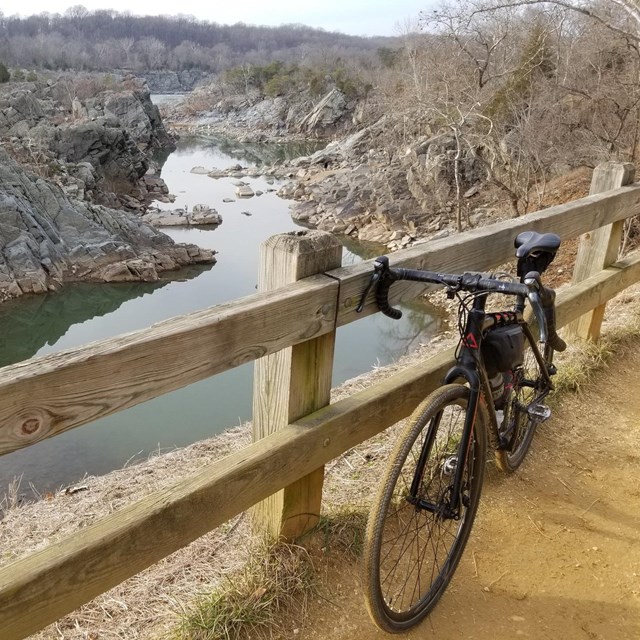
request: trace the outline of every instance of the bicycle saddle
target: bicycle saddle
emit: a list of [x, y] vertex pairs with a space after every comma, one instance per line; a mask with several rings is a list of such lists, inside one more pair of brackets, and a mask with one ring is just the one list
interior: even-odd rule
[[516, 251], [516, 256], [518, 259], [532, 257], [542, 252], [554, 255], [559, 248], [561, 241], [560, 237], [556, 234], [552, 233], [545, 233], [541, 234], [534, 231], [524, 231], [517, 235], [514, 244]]

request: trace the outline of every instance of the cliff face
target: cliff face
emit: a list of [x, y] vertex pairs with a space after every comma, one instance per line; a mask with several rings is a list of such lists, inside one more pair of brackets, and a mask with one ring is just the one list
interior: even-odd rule
[[211, 77], [211, 74], [195, 69], [188, 69], [181, 71], [158, 71], [150, 70], [141, 74], [145, 79], [153, 93], [168, 94], [186, 93], [195, 89], [197, 85], [206, 81]]
[[184, 101], [163, 108], [164, 117], [172, 126], [206, 132], [213, 130], [243, 142], [257, 142], [291, 140], [325, 139], [346, 134], [357, 127], [359, 114], [363, 108], [363, 101], [349, 98], [335, 87], [320, 99], [313, 98], [306, 92], [289, 93], [285, 96], [267, 97], [251, 91], [247, 94], [225, 94], [216, 84], [197, 88]]
[[[378, 122], [346, 138], [334, 141], [312, 155], [294, 160], [290, 168], [291, 180], [277, 191], [281, 197], [292, 199], [291, 214], [294, 219], [309, 226], [327, 231], [351, 236], [360, 240], [385, 244], [393, 251], [429, 237], [441, 237], [455, 231], [455, 218], [452, 203], [455, 197], [455, 179], [453, 173], [456, 140], [448, 135], [419, 138], [397, 149], [379, 144], [380, 135], [390, 126], [385, 117]], [[480, 164], [470, 152], [460, 160], [460, 177], [466, 200], [476, 191], [469, 188], [482, 182], [484, 173]], [[472, 214], [474, 223], [481, 222], [481, 214], [475, 210]]]
[[61, 188], [24, 170], [2, 150], [0, 150], [0, 299], [53, 289], [68, 281], [89, 280], [107, 282], [142, 281], [157, 281], [161, 272], [194, 263], [215, 263], [213, 252], [191, 245], [175, 244], [173, 240], [131, 214], [75, 200], [66, 195]]
[[40, 175], [58, 183], [72, 196], [115, 208], [141, 209], [152, 199], [162, 199], [169, 192], [158, 177], [148, 175], [151, 163], [148, 155], [158, 150], [174, 150], [176, 145], [166, 130], [156, 106], [152, 104], [148, 88], [144, 82], [131, 78], [61, 77], [56, 80], [0, 85], [0, 138], [5, 149], [22, 164], [30, 167]]
[[274, 175], [290, 181], [277, 192], [281, 197], [293, 200], [291, 215], [298, 222], [333, 233], [351, 236], [359, 240], [384, 244], [394, 250], [428, 238], [443, 236], [489, 219], [492, 213], [474, 198], [488, 176], [480, 158], [481, 149], [459, 148], [453, 133], [435, 128], [432, 135], [420, 136], [408, 130], [401, 114], [382, 114], [383, 108], [374, 100], [352, 100], [335, 88], [312, 105], [307, 94], [261, 98], [249, 95], [231, 95], [219, 99], [216, 86], [197, 89], [188, 100], [166, 109], [165, 119], [176, 126], [219, 133], [244, 143], [295, 139], [300, 136], [307, 140], [331, 140], [323, 150], [283, 163], [275, 160]]

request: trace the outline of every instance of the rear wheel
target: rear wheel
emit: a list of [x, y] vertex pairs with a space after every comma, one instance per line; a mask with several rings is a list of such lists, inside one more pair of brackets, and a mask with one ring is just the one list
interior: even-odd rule
[[513, 472], [521, 465], [530, 447], [537, 425], [548, 416], [544, 415], [546, 406], [538, 404], [538, 400], [545, 389], [547, 384], [528, 340], [525, 340], [525, 345], [523, 365], [505, 373], [505, 397], [502, 423], [498, 426], [499, 446], [496, 450], [496, 461], [499, 468], [507, 472]]
[[486, 427], [480, 411], [476, 419], [463, 474], [458, 508], [455, 512], [450, 508], [455, 474], [460, 458], [460, 447], [469, 395], [468, 387], [460, 385], [447, 385], [433, 392], [412, 414], [391, 455], [369, 517], [366, 534], [364, 560], [364, 587], [366, 604], [372, 619], [380, 628], [388, 632], [401, 632], [420, 622], [433, 609], [452, 578], [469, 536], [480, 498], [486, 454]]

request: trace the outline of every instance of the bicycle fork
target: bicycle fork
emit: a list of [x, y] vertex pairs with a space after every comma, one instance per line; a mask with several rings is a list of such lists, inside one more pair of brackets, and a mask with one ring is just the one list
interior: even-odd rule
[[443, 463], [443, 469], [453, 478], [453, 482], [437, 498], [437, 502], [433, 502], [420, 497], [420, 489], [422, 485], [427, 459], [435, 443], [435, 439], [440, 426], [443, 411], [438, 413], [428, 431], [428, 436], [423, 443], [407, 500], [418, 510], [423, 510], [434, 514], [441, 519], [448, 519], [459, 520], [461, 516], [461, 506], [468, 506], [464, 504], [463, 487], [463, 480], [468, 458], [473, 455], [471, 450], [480, 395], [477, 385], [471, 386], [461, 441], [458, 445], [457, 455], [448, 458]]
[[452, 484], [450, 483], [446, 492], [439, 495], [436, 503], [420, 498], [420, 490], [427, 458], [433, 446], [442, 416], [441, 411], [436, 418], [437, 423], [430, 427], [428, 436], [423, 444], [408, 500], [418, 509], [430, 512], [443, 519], [459, 520], [461, 516], [461, 506], [465, 506], [462, 494], [463, 486], [463, 479], [469, 456], [473, 455], [471, 449], [473, 440], [475, 423], [480, 400], [480, 379], [477, 369], [477, 354], [482, 338], [482, 329], [485, 316], [484, 309], [486, 302], [486, 296], [475, 297], [472, 309], [468, 315], [462, 341], [462, 349], [455, 366], [445, 375], [444, 384], [449, 384], [461, 379], [465, 380], [469, 388], [469, 396], [461, 441], [458, 445], [456, 461], [449, 460], [448, 465], [451, 471], [455, 470]]

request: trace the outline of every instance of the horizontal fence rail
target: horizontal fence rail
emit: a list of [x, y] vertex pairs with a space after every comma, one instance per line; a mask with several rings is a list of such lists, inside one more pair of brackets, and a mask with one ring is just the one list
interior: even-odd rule
[[[0, 569], [0, 608], [3, 620], [3, 638], [23, 638], [194, 540], [282, 488], [402, 419], [431, 391], [436, 388], [453, 362], [453, 350], [448, 350], [426, 361], [410, 367], [347, 398], [326, 407], [217, 462], [195, 475], [154, 493], [51, 546]], [[640, 254], [621, 262], [557, 296], [557, 326], [562, 326], [578, 318], [587, 310], [596, 307], [640, 278]]]
[[[355, 309], [371, 273], [371, 260], [354, 266], [332, 270], [325, 276], [314, 276], [271, 292], [251, 295], [234, 302], [159, 323], [148, 329], [0, 369], [0, 454], [4, 454], [127, 408], [289, 346], [321, 335], [377, 311], [373, 296], [369, 297], [362, 314], [356, 314]], [[490, 269], [513, 259], [513, 238], [521, 231], [528, 229], [552, 231], [569, 238], [640, 213], [640, 185], [633, 185], [554, 207], [522, 217], [395, 252], [393, 262], [397, 266], [437, 270]], [[399, 283], [391, 290], [391, 304], [414, 297], [424, 286]]]
[[[289, 485], [408, 415], [427, 393], [436, 388], [455, 357], [452, 349], [401, 371], [353, 395], [289, 423], [255, 443], [162, 490], [156, 492], [47, 547], [0, 569], [0, 637], [4, 640], [24, 638]], [[271, 291], [154, 325], [150, 329], [0, 369], [0, 452], [5, 453], [241, 364], [329, 334], [337, 327], [362, 317], [353, 310], [369, 278], [370, 262], [352, 267], [335, 269]], [[640, 213], [640, 185], [632, 185], [519, 218], [394, 253], [393, 265], [438, 270], [489, 269], [512, 259], [514, 235], [525, 229], [557, 232], [565, 240]], [[557, 326], [567, 326], [640, 279], [640, 253], [633, 253], [557, 294]], [[392, 291], [395, 304], [420, 290], [398, 284]], [[375, 304], [369, 299], [364, 315], [375, 312]]]
[[[397, 267], [456, 272], [464, 270], [484, 271], [514, 260], [514, 240], [518, 233], [527, 230], [557, 233], [563, 240], [575, 238], [603, 226], [640, 214], [640, 185], [634, 184], [536, 212], [517, 218], [493, 224], [442, 239], [416, 245], [393, 253], [393, 266]], [[338, 269], [327, 273], [340, 280], [340, 297], [338, 305], [338, 327], [362, 317], [355, 310], [370, 275], [372, 265], [369, 261], [355, 266]], [[399, 282], [391, 289], [390, 300], [392, 304], [413, 298], [420, 290], [421, 285]], [[378, 312], [372, 293], [362, 314]]]
[[0, 453], [4, 454], [206, 378], [286, 347], [333, 331], [335, 326], [336, 301], [339, 284], [333, 278], [313, 276], [276, 291], [251, 295], [234, 302], [162, 322], [146, 329], [72, 350], [32, 359], [0, 370]]

